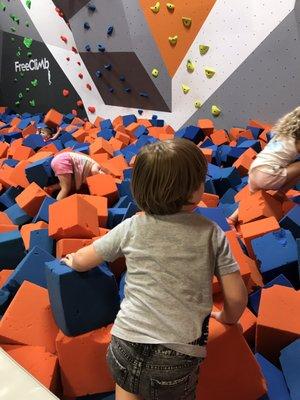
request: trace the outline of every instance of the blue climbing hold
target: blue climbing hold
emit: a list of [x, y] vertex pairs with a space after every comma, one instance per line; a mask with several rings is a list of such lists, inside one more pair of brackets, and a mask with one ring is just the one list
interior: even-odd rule
[[126, 88], [123, 90], [127, 93], [130, 93], [131, 92], [131, 88]]
[[112, 64], [105, 64], [104, 67], [105, 69], [110, 71], [112, 68]]
[[148, 98], [149, 96], [147, 92], [140, 92], [139, 94], [141, 97]]
[[105, 47], [100, 44], [98, 44], [98, 51], [104, 53], [106, 49], [105, 48]]
[[94, 12], [96, 11], [96, 6], [92, 4], [88, 4], [88, 6], [87, 6], [89, 11]]
[[90, 24], [87, 22], [84, 23], [84, 28], [85, 30], [89, 30], [90, 28]]
[[102, 72], [99, 70], [97, 70], [95, 74], [97, 78], [100, 78], [102, 76]]
[[142, 109], [138, 109], [138, 114], [141, 115], [143, 114], [143, 110]]
[[110, 93], [114, 93], [114, 88], [110, 87], [109, 86], [109, 91]]
[[91, 46], [90, 45], [86, 45], [85, 48], [86, 51], [89, 52], [91, 51]]
[[114, 30], [114, 27], [113, 26], [109, 26], [107, 30], [107, 35], [110, 36], [111, 36]]
[[119, 78], [120, 81], [123, 82], [125, 81], [125, 76], [123, 75], [122, 74]]

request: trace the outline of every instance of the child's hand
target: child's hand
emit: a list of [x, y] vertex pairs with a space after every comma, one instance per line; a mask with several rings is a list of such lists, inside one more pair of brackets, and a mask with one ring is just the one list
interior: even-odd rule
[[75, 253], [71, 253], [67, 255], [63, 258], [62, 258], [60, 262], [63, 263], [64, 263], [68, 266], [72, 268], [73, 267], [74, 257]]
[[224, 315], [223, 311], [217, 311], [219, 312], [213, 311], [211, 313], [211, 317], [215, 319], [219, 322], [223, 324], [229, 324], [224, 317]]

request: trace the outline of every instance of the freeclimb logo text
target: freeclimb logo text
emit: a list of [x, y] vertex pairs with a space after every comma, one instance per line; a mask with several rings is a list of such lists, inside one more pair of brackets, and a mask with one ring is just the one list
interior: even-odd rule
[[42, 60], [34, 59], [31, 60], [27, 63], [21, 63], [18, 61], [15, 62], [15, 72], [35, 71], [42, 69], [47, 70], [49, 70], [50, 63], [49, 62], [46, 58], [40, 59]]

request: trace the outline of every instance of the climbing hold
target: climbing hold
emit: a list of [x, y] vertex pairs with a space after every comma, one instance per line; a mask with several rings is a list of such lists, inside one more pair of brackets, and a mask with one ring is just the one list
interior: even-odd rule
[[12, 21], [17, 22], [15, 23], [19, 24], [20, 20], [16, 15], [12, 14], [10, 14], [10, 19], [11, 17]]
[[113, 26], [109, 26], [107, 30], [107, 35], [110, 36], [111, 36], [114, 30], [114, 27]]
[[105, 69], [110, 71], [112, 68], [112, 64], [105, 64], [104, 67]]
[[35, 79], [31, 81], [31, 85], [34, 87], [38, 86], [38, 81], [39, 80]]
[[175, 8], [174, 4], [170, 3], [168, 3], [166, 4], [168, 11], [172, 12], [176, 9]]
[[208, 51], [209, 50], [209, 46], [205, 45], [199, 45], [199, 50], [201, 55], [205, 55]]
[[143, 110], [142, 109], [138, 109], [138, 114], [141, 115], [143, 114]]
[[187, 17], [182, 17], [182, 20], [183, 24], [186, 28], [190, 28], [192, 23], [192, 19]]
[[202, 104], [200, 100], [196, 100], [194, 104], [194, 105], [196, 109], [200, 109], [202, 105]]
[[24, 73], [22, 71], [20, 74], [21, 77], [24, 77]]
[[99, 70], [97, 70], [95, 74], [97, 78], [100, 78], [102, 76], [102, 72]]
[[68, 40], [66, 36], [61, 35], [60, 37], [63, 42], [66, 43], [68, 42]]
[[154, 78], [158, 77], [159, 73], [158, 69], [154, 68], [152, 71], [152, 75]]
[[121, 75], [119, 78], [120, 81], [123, 82], [125, 81], [125, 76]]
[[76, 54], [78, 53], [77, 49], [74, 47], [72, 47], [72, 51]]
[[21, 105], [20, 104], [20, 101], [16, 101], [15, 104], [17, 106]]
[[182, 90], [184, 94], [186, 94], [190, 91], [190, 87], [184, 84], [182, 84]]
[[92, 4], [88, 4], [87, 6], [89, 11], [94, 12], [96, 11], [96, 6]]
[[217, 117], [221, 114], [221, 110], [218, 106], [214, 105], [211, 107], [211, 112], [213, 116]]
[[141, 97], [148, 98], [149, 96], [147, 92], [140, 92], [139, 94]]
[[27, 56], [30, 57], [32, 57], [32, 52], [28, 51], [30, 52], [27, 52]]
[[32, 44], [33, 40], [32, 38], [26, 38], [26, 36], [23, 40], [23, 44], [28, 48], [30, 48]]
[[110, 93], [114, 93], [114, 88], [110, 87], [109, 86], [109, 91]]
[[25, 3], [26, 5], [30, 10], [31, 6], [31, 0], [26, 0], [26, 2]]
[[65, 89], [64, 88], [62, 93], [64, 97], [68, 97], [69, 95], [69, 90]]
[[14, 78], [14, 82], [18, 82], [18, 79], [16, 78]]
[[206, 66], [205, 71], [206, 77], [210, 79], [211, 78], [215, 75], [215, 70], [211, 68], [207, 67]]
[[85, 48], [86, 51], [89, 52], [91, 51], [91, 46], [90, 45], [86, 45]]
[[79, 61], [76, 63], [80, 66], [81, 66], [81, 62]]
[[82, 108], [83, 106], [83, 101], [81, 100], [79, 100], [76, 102], [77, 106], [77, 107]]
[[23, 95], [21, 91], [18, 95], [18, 98], [21, 99], [23, 98]]
[[27, 91], [25, 92], [27, 92], [31, 91], [30, 90], [29, 86], [28, 88], [27, 86], [25, 90]]
[[157, 2], [155, 5], [150, 7], [151, 11], [156, 14], [160, 11], [160, 2]]
[[81, 73], [79, 73], [78, 76], [80, 79], [83, 79], [83, 74]]
[[105, 47], [100, 44], [98, 44], [98, 51], [102, 52], [103, 54], [105, 51]]
[[125, 87], [124, 92], [129, 93], [131, 92], [131, 88], [126, 88]]
[[35, 107], [36, 104], [34, 99], [33, 99], [29, 101], [29, 104], [33, 107]]
[[15, 38], [13, 37], [11, 37], [11, 41], [14, 42], [15, 40]]
[[30, 25], [28, 21], [26, 21], [25, 26], [27, 27], [31, 26]]
[[10, 29], [12, 32], [16, 32], [16, 28], [15, 27], [11, 27]]
[[85, 30], [89, 30], [90, 28], [90, 24], [87, 22], [84, 23], [84, 28]]
[[95, 113], [96, 110], [94, 106], [89, 106], [88, 109], [91, 113]]
[[92, 89], [91, 85], [89, 84], [86, 85], [87, 89], [91, 91]]
[[191, 73], [194, 72], [195, 68], [194, 64], [189, 58], [187, 61], [187, 66], [186, 64], [187, 70], [187, 71]]
[[0, 9], [3, 11], [7, 10], [6, 9], [6, 5], [4, 3], [0, 2]]
[[19, 58], [21, 54], [21, 53], [19, 50], [17, 53], [16, 51], [16, 54]]
[[178, 36], [176, 35], [174, 36], [170, 36], [169, 39], [170, 44], [174, 46], [176, 45], [178, 40]]
[[70, 61], [70, 57], [66, 57], [66, 60], [69, 61]]

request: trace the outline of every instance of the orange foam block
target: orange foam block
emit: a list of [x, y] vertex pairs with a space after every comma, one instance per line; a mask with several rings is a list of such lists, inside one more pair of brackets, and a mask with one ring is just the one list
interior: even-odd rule
[[0, 145], [0, 158], [5, 158], [7, 154], [8, 148], [9, 150], [9, 146], [8, 143], [4, 142], [1, 142]]
[[233, 168], [234, 166], [239, 172], [241, 176], [246, 176], [248, 173], [250, 167], [254, 159], [256, 158], [257, 154], [252, 148], [248, 148], [233, 164]]
[[102, 196], [107, 197], [108, 199], [108, 204], [110, 205], [117, 201], [118, 197], [118, 193], [117, 186], [114, 179], [111, 175], [105, 174], [98, 174], [87, 178], [87, 184], [91, 195]]
[[13, 168], [5, 168], [1, 167], [0, 172], [0, 182], [3, 187], [7, 189], [8, 188], [12, 186], [14, 187], [18, 186], [16, 185], [18, 184], [11, 179], [11, 175], [13, 170]]
[[127, 146], [130, 142], [130, 136], [127, 134], [121, 131], [117, 131], [115, 135], [115, 138], [122, 142]]
[[74, 337], [69, 337], [65, 335], [60, 331], [56, 340], [56, 345], [61, 371], [63, 390], [65, 396], [76, 397], [91, 394], [108, 392], [114, 390], [114, 383], [110, 374], [106, 360], [106, 352], [111, 339], [110, 333], [112, 325], [99, 329]]
[[276, 200], [270, 195], [264, 191], [260, 190], [251, 195], [246, 198], [241, 200], [239, 204], [239, 222], [243, 224], [254, 221], [259, 219], [273, 216], [278, 220], [282, 219], [283, 214], [281, 205], [280, 201]]
[[102, 153], [98, 154], [95, 154], [90, 157], [95, 161], [101, 166], [103, 162], [104, 162], [110, 159], [110, 155], [107, 153]]
[[[30, 163], [30, 162], [29, 158], [28, 160], [23, 160], [18, 163], [12, 170], [10, 174], [10, 178], [14, 183], [14, 185], [20, 186], [24, 188], [28, 187], [30, 183], [27, 179], [25, 172], [25, 170]], [[35, 155], [31, 157], [35, 157], [37, 155]]]
[[112, 158], [107, 161], [103, 162], [101, 166], [107, 170], [108, 172], [117, 177], [122, 177], [123, 173], [125, 169], [129, 168], [129, 166], [125, 159], [122, 155], [118, 155], [118, 156]]
[[200, 367], [199, 381], [197, 389], [197, 400], [223, 400], [227, 399], [234, 400], [256, 400], [263, 396], [266, 392], [266, 384], [259, 366], [251, 350], [245, 340], [241, 329], [237, 326], [225, 326], [216, 321], [211, 318], [209, 326], [209, 336], [207, 348], [207, 357]]
[[38, 221], [37, 223], [32, 223], [26, 224], [21, 227], [20, 231], [23, 241], [25, 249], [28, 250], [30, 245], [30, 236], [31, 232], [37, 230], [42, 229], [46, 229], [48, 228], [48, 224], [46, 222], [42, 221]]
[[44, 122], [46, 125], [52, 128], [56, 128], [62, 123], [63, 119], [63, 114], [60, 113], [54, 109], [50, 109], [46, 115], [45, 114]]
[[18, 146], [13, 155], [13, 159], [17, 160], [19, 161], [28, 159], [30, 157], [35, 154], [35, 153], [32, 148], [24, 146]]
[[228, 144], [230, 140], [229, 139], [228, 135], [225, 130], [218, 130], [214, 131], [210, 136], [211, 139], [215, 145], [219, 145]]
[[58, 328], [54, 320], [51, 309], [47, 290], [27, 281], [24, 281], [6, 311], [0, 322], [0, 343], [9, 344], [19, 344], [35, 346], [44, 346], [48, 352], [55, 353], [55, 339], [58, 333]]
[[2, 233], [9, 232], [14, 230], [18, 230], [18, 225], [4, 224], [0, 224], [0, 233]]
[[13, 270], [5, 269], [4, 269], [0, 271], [0, 289], [3, 286], [11, 274], [12, 274]]
[[97, 196], [89, 195], [80, 195], [81, 197], [96, 208], [98, 217], [98, 223], [100, 227], [105, 227], [107, 222], [108, 216], [108, 201], [106, 197]]
[[114, 152], [113, 148], [109, 143], [108, 141], [100, 137], [96, 139], [95, 139], [93, 143], [90, 146], [89, 150], [89, 154], [92, 155], [102, 153], [106, 153], [110, 155], [112, 157]]
[[197, 125], [202, 131], [205, 135], [206, 136], [210, 136], [214, 131], [214, 126], [213, 121], [212, 121], [208, 119], [199, 119]]
[[201, 200], [208, 206], [206, 207], [213, 207], [213, 208], [218, 206], [219, 202], [219, 196], [217, 195], [212, 194], [208, 193], [203, 193]]
[[267, 233], [275, 231], [280, 229], [279, 224], [275, 217], [268, 217], [248, 223], [244, 224], [240, 226], [240, 231], [243, 237], [248, 253], [250, 257], [255, 258], [252, 247], [251, 242], [254, 239]]
[[56, 246], [56, 256], [57, 258], [61, 258], [67, 255], [68, 254], [75, 252], [80, 249], [92, 243], [92, 239], [61, 239], [57, 241]]
[[208, 148], [201, 148], [201, 151], [204, 155], [207, 161], [211, 163], [212, 159], [213, 150]]
[[23, 129], [22, 134], [22, 135], [24, 138], [32, 134], [36, 134], [37, 130], [37, 127], [35, 122], [33, 122], [25, 128]]
[[33, 376], [42, 384], [53, 393], [58, 394], [60, 375], [59, 377], [59, 372], [58, 357], [55, 355], [46, 351], [44, 347], [38, 346], [10, 345], [0, 345], [13, 359]]
[[13, 223], [7, 215], [7, 214], [1, 211], [0, 212], [0, 224], [10, 225], [14, 225]]
[[300, 337], [300, 320], [299, 316], [300, 304], [300, 292], [285, 286], [274, 285], [273, 287], [262, 290], [257, 322], [256, 339], [256, 351], [263, 355], [272, 362], [277, 363], [280, 352], [282, 349]]
[[112, 147], [114, 151], [116, 151], [120, 150], [125, 147], [125, 145], [122, 141], [117, 139], [114, 137], [112, 137], [109, 141], [109, 143]]
[[16, 202], [22, 210], [23, 209], [29, 216], [34, 217], [37, 213], [41, 205], [45, 198], [46, 197], [48, 196], [46, 192], [42, 189], [34, 182], [32, 182], [28, 187], [23, 190], [23, 192], [19, 194], [16, 198]]
[[96, 208], [79, 195], [75, 194], [50, 205], [49, 210], [49, 236], [50, 236], [57, 240], [65, 238], [81, 238], [88, 239], [98, 235], [98, 217]]

